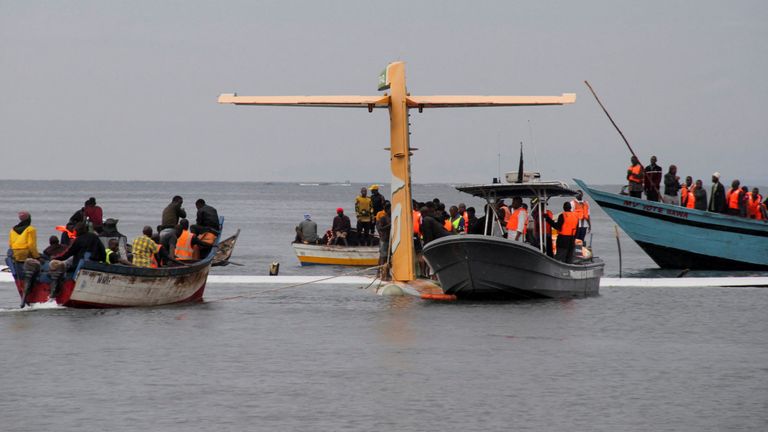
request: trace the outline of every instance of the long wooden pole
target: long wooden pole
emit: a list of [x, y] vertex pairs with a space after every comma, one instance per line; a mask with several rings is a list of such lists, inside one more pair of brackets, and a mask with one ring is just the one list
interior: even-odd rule
[[[628, 141], [625, 136], [611, 116], [598, 97], [590, 84], [585, 80], [584, 82], [614, 127], [620, 135], [625, 143], [631, 154], [639, 161], [640, 159], [636, 154]], [[659, 190], [655, 184], [651, 183], [651, 185], [655, 190], [661, 203], [664, 203], [664, 200]], [[640, 166], [643, 173], [644, 179], [646, 174], [641, 162]]]

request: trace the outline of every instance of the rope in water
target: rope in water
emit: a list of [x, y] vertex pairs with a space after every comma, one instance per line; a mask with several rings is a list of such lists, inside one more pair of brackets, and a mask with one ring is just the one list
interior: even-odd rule
[[[250, 298], [257, 297], [257, 296], [282, 290], [286, 289], [299, 287], [330, 280], [337, 278], [358, 274], [381, 268], [381, 265], [371, 267], [347, 272], [337, 275], [310, 281], [259, 291], [254, 293], [234, 296], [220, 298], [209, 300], [205, 300], [205, 303], [210, 303]], [[377, 279], [373, 279], [365, 288], [366, 289], [373, 285]]]

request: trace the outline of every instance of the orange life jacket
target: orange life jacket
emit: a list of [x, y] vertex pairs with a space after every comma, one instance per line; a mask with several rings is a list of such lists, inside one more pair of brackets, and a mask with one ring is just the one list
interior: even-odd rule
[[641, 183], [642, 183], [641, 175], [642, 167], [640, 164], [636, 164], [638, 165], [633, 165], [629, 167], [630, 174], [628, 179], [630, 182]]
[[65, 232], [70, 239], [75, 239], [76, 237], [76, 232], [67, 230], [66, 226], [57, 226], [54, 228], [58, 231]]
[[753, 194], [752, 192], [748, 192], [747, 195], [748, 200], [747, 211], [747, 217], [755, 219], [762, 220], [762, 213], [760, 210], [760, 206], [762, 202], [762, 196], [759, 194]]
[[150, 267], [153, 268], [158, 268], [159, 266], [157, 259], [157, 255], [162, 247], [162, 245], [158, 245], [158, 248], [156, 253], [151, 255]]
[[524, 225], [521, 229], [524, 238], [527, 227], [527, 215], [525, 210], [521, 207], [514, 210], [511, 214], [507, 222], [506, 227], [509, 232], [514, 232], [518, 231], [518, 220], [522, 212], [524, 219]]
[[[686, 207], [687, 207], [687, 203], [689, 195], [688, 196], [689, 192], [687, 185], [684, 184], [681, 188], [681, 206]], [[689, 207], [687, 208], [691, 208], [693, 207]]]
[[576, 234], [578, 223], [578, 218], [574, 212], [566, 212], [568, 211], [562, 213], [563, 219], [563, 223], [559, 231], [559, 235], [570, 236], [575, 236]]
[[420, 237], [420, 229], [421, 221], [422, 217], [420, 211], [416, 210], [412, 210], [413, 223], [414, 227], [413, 225], [414, 234], [415, 234]]
[[467, 212], [465, 210], [462, 215], [464, 222], [464, 229], [463, 234], [465, 234], [469, 232], [469, 220]]
[[444, 222], [444, 227], [446, 231], [452, 232], [453, 231], [453, 227], [450, 218], [447, 218]]
[[178, 260], [190, 260], [194, 259], [194, 250], [192, 246], [192, 242], [193, 234], [188, 230], [183, 230], [177, 241], [175, 250], [174, 252]]
[[693, 192], [691, 191], [686, 193], [688, 194], [687, 195], [685, 201], [686, 202], [685, 207], [690, 209], [694, 209], [695, 207], [696, 200]]
[[730, 189], [728, 192], [727, 197], [728, 205], [730, 209], [734, 209], [738, 210], [739, 208], [739, 200], [741, 196], [741, 189], [735, 189], [737, 190]]

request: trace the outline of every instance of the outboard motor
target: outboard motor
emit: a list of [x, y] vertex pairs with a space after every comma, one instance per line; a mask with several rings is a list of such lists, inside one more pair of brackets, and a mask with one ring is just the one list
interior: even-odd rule
[[23, 280], [24, 292], [20, 307], [23, 308], [28, 304], [27, 299], [38, 276], [41, 268], [40, 262], [33, 258], [29, 258], [25, 260], [23, 267]]
[[48, 273], [51, 280], [50, 285], [50, 290], [49, 299], [54, 299], [58, 296], [60, 284], [63, 276], [66, 270], [66, 266], [65, 262], [57, 260], [51, 260], [49, 267], [49, 271]]

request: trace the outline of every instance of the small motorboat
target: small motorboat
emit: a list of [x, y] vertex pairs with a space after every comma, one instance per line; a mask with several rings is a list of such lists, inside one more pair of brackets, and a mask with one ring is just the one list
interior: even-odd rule
[[349, 246], [325, 245], [298, 243], [292, 243], [294, 251], [301, 265], [332, 265], [355, 266], [377, 266], [379, 258], [379, 246]]
[[[10, 256], [6, 260], [23, 303], [21, 305], [53, 301], [62, 306], [78, 308], [105, 308], [153, 306], [202, 301], [208, 274], [219, 247], [221, 235], [216, 240], [212, 249], [205, 258], [188, 264], [170, 267], [150, 268], [104, 263], [82, 260], [74, 271], [57, 274], [50, 272], [46, 263], [39, 272], [33, 275], [26, 274], [21, 266], [11, 261]], [[55, 292], [55, 296], [51, 298], [52, 288]]]
[[[562, 262], [546, 255], [545, 236], [541, 232], [534, 244], [517, 242], [501, 237], [504, 230], [498, 216], [493, 210], [487, 216], [483, 234], [452, 235], [432, 241], [423, 248], [423, 256], [438, 279], [445, 294], [467, 299], [498, 299], [511, 300], [541, 298], [577, 298], [598, 295], [600, 278], [603, 274], [604, 262], [588, 253], [576, 258], [572, 263]], [[471, 186], [458, 186], [458, 190], [485, 199], [488, 203], [487, 209], [493, 209], [499, 200], [513, 197], [538, 198], [539, 215], [545, 214], [547, 200], [554, 196], [573, 196], [577, 193], [562, 182], [541, 182], [534, 179], [517, 183], [499, 183]]]

